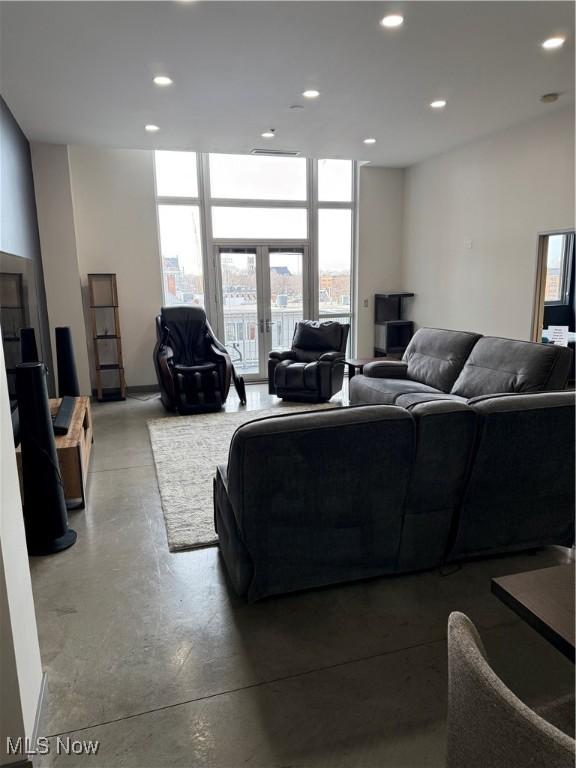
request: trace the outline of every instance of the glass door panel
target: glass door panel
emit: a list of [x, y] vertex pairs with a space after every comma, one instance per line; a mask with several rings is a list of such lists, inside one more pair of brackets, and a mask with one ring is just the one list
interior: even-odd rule
[[290, 348], [296, 323], [309, 315], [309, 266], [306, 246], [288, 247], [259, 246], [216, 246], [216, 254], [219, 282], [219, 294], [218, 303], [221, 308], [218, 320], [218, 333], [229, 353], [238, 374], [253, 380], [267, 378], [268, 355], [272, 349]]
[[304, 318], [304, 304], [305, 290], [304, 286], [305, 268], [304, 248], [280, 248], [276, 249], [270, 248], [268, 252], [268, 260], [270, 295], [269, 321], [267, 325], [268, 334], [266, 339], [269, 350], [290, 348], [296, 323]]
[[262, 325], [259, 321], [261, 316], [258, 312], [258, 260], [258, 248], [235, 249], [222, 247], [218, 249], [221, 285], [221, 304], [222, 308], [221, 327], [222, 341], [226, 347], [238, 374], [252, 377], [260, 375], [262, 351], [261, 347]]

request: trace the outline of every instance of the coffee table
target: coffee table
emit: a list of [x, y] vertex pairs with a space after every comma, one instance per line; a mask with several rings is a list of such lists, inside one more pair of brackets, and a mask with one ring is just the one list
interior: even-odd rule
[[374, 357], [370, 358], [348, 358], [344, 361], [348, 368], [348, 376], [349, 380], [353, 378], [356, 373], [362, 374], [364, 365], [368, 363], [377, 361], [381, 361], [385, 358], [379, 357], [375, 358]]
[[491, 586], [492, 592], [562, 653], [574, 663], [575, 657], [575, 564], [569, 564], [545, 568], [492, 579]]

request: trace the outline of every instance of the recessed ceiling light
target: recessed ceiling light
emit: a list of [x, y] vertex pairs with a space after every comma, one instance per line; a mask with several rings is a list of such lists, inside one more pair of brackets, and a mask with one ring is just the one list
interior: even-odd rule
[[292, 110], [303, 110], [304, 108], [304, 106], [300, 104], [294, 104], [290, 106], [291, 111]]
[[313, 89], [308, 89], [310, 90], [305, 90], [302, 94], [302, 96], [308, 99], [314, 99], [319, 97], [321, 93], [317, 90]]
[[148, 132], [156, 132], [160, 130], [158, 125], [153, 124], [149, 124], [145, 125], [145, 130]]
[[173, 82], [173, 81], [170, 77], [162, 75], [158, 75], [160, 76], [155, 76], [153, 79], [154, 84], [158, 85], [159, 86], [168, 86], [174, 83]]
[[561, 48], [564, 44], [566, 38], [558, 36], [556, 37], [552, 37], [545, 40], [541, 44], [543, 48], [548, 50]]
[[363, 141], [363, 143], [368, 145], [375, 144], [376, 142], [376, 138], [370, 137], [369, 138], [365, 138]]
[[275, 131], [274, 129], [270, 129], [261, 133], [261, 137], [267, 139], [271, 139], [275, 137]]
[[435, 100], [431, 102], [429, 106], [434, 109], [441, 109], [445, 107], [447, 103], [446, 100], [440, 99], [439, 100]]
[[389, 28], [395, 28], [399, 27], [403, 24], [404, 20], [403, 16], [396, 14], [388, 15], [381, 19], [380, 23], [382, 27]]
[[540, 97], [540, 101], [543, 103], [553, 103], [557, 101], [558, 101], [560, 93], [552, 92], [550, 93], [544, 94]]

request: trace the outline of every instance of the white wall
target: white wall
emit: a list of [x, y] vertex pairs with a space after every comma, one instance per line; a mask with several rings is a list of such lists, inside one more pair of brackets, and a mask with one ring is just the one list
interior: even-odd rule
[[410, 167], [406, 172], [404, 214], [404, 247], [401, 267], [402, 287], [417, 293], [409, 315], [420, 325], [478, 331], [489, 334], [529, 340], [535, 283], [537, 238], [538, 232], [574, 226], [574, 119], [571, 107], [483, 139]]
[[117, 276], [122, 345], [127, 386], [151, 385], [156, 382], [152, 359], [155, 336], [154, 319], [162, 304], [161, 268], [158, 244], [152, 151], [106, 149], [69, 146], [69, 156], [79, 272], [83, 286], [87, 283], [86, 275], [91, 272], [114, 272]]
[[22, 759], [6, 753], [6, 737], [10, 736], [14, 740], [20, 736], [27, 737], [32, 736], [42, 683], [42, 670], [23, 521], [20, 491], [12, 433], [11, 419], [2, 345], [0, 347], [0, 585], [0, 766]]
[[122, 347], [127, 386], [152, 385], [156, 383], [152, 359], [155, 338], [154, 319], [162, 303], [161, 271], [157, 231], [153, 167], [153, 152], [39, 144], [32, 144], [32, 154], [41, 244], [50, 326], [71, 325], [81, 389], [87, 393], [95, 386], [90, 319], [86, 291], [88, 272], [113, 272], [117, 274]]
[[43, 144], [32, 144], [31, 150], [42, 260], [53, 356], [55, 362], [54, 327], [70, 325], [78, 373], [79, 385], [82, 393], [90, 394], [89, 365], [84, 326], [84, 322], [70, 185], [70, 173], [67, 147], [63, 145]]
[[[360, 170], [359, 195], [358, 244], [356, 271], [356, 296], [357, 318], [356, 327], [357, 357], [368, 357], [373, 355], [374, 341], [374, 293], [404, 289], [400, 273], [403, 231], [403, 204], [404, 170], [364, 166]], [[363, 306], [366, 299], [369, 306]]]

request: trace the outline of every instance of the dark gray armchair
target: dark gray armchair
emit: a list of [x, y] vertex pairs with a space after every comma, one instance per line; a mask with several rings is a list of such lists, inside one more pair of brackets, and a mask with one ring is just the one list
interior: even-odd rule
[[270, 352], [268, 370], [269, 393], [288, 400], [315, 402], [327, 401], [342, 388], [346, 345], [350, 326], [336, 322], [301, 321], [297, 323], [294, 333], [291, 350]]

